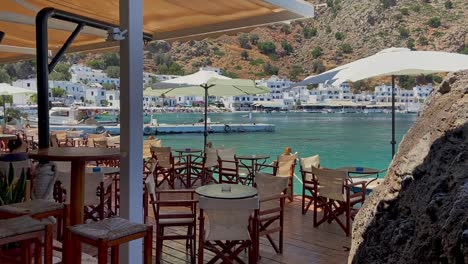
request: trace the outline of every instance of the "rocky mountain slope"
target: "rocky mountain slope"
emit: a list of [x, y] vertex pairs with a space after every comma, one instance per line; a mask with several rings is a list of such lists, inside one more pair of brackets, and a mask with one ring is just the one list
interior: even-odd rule
[[468, 263], [468, 96], [468, 71], [450, 74], [431, 94], [420, 117], [405, 136], [382, 184], [372, 192], [357, 215], [353, 224], [353, 237], [349, 263]]
[[[325, 5], [317, 6], [315, 18], [303, 22], [259, 28], [249, 33], [184, 43], [174, 43], [160, 50], [160, 44], [151, 44], [146, 53], [145, 68], [157, 72], [176, 72], [183, 69], [185, 73], [195, 72], [199, 66], [210, 65], [223, 68], [229, 75], [247, 78], [257, 78], [277, 73], [296, 79], [372, 54], [387, 47], [408, 47], [420, 50], [442, 50], [454, 52], [468, 52], [468, 2], [464, 0], [445, 1], [441, 0], [327, 0]], [[171, 59], [168, 64], [160, 61], [161, 54], [157, 55], [155, 51], [164, 51]], [[311, 1], [317, 5], [325, 1]], [[179, 66], [173, 66], [173, 61]], [[273, 49], [269, 42], [273, 43]]]

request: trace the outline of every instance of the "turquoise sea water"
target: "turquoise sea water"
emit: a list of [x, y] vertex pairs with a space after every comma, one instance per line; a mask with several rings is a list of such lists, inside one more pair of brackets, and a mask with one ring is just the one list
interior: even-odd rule
[[[288, 113], [253, 113], [252, 121], [245, 117], [246, 113], [233, 113], [209, 114], [212, 122], [231, 123], [270, 123], [276, 125], [276, 132], [215, 134], [210, 134], [208, 138], [215, 146], [234, 147], [238, 154], [263, 154], [271, 156], [270, 161], [275, 159], [287, 146], [292, 148], [292, 152], [298, 152], [300, 157], [306, 157], [319, 154], [322, 166], [333, 168], [345, 166], [372, 167], [371, 168], [383, 169], [387, 168], [391, 160], [391, 114], [331, 114], [309, 113]], [[162, 139], [164, 146], [170, 146], [174, 148], [203, 148], [203, 134], [171, 134], [157, 136]], [[156, 114], [159, 123], [168, 123], [172, 124], [191, 123], [203, 118], [203, 114]], [[396, 121], [396, 138], [398, 143], [416, 119], [416, 115], [404, 114], [397, 114]], [[295, 183], [295, 192], [300, 193], [300, 182]], [[301, 176], [296, 166], [296, 175]]]

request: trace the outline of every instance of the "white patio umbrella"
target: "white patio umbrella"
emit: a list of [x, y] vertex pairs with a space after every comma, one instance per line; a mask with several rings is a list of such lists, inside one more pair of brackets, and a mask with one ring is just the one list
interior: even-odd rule
[[293, 86], [301, 86], [310, 84], [325, 83], [336, 85], [349, 81], [353, 82], [374, 77], [388, 76], [392, 76], [392, 157], [395, 153], [395, 100], [394, 96], [395, 80], [395, 76], [402, 75], [412, 75], [429, 74], [443, 72], [453, 72], [468, 69], [468, 55], [454, 53], [431, 51], [412, 51], [406, 48], [390, 48], [381, 51], [371, 56], [349, 63], [314, 76], [310, 76]]
[[19, 87], [13, 86], [9, 84], [5, 83], [0, 83], [0, 96], [2, 96], [4, 102], [3, 106], [4, 120], [5, 125], [6, 123], [6, 106], [5, 108], [6, 102], [5, 103], [7, 95], [8, 96], [18, 95], [22, 94], [25, 95], [32, 94], [36, 94], [37, 92], [32, 90], [26, 89]]
[[153, 89], [149, 88], [145, 89], [144, 94], [146, 96], [163, 96], [167, 95], [178, 96], [185, 96], [189, 95], [198, 96], [204, 96], [205, 100], [204, 119], [204, 145], [205, 147], [208, 134], [207, 127], [207, 117], [208, 95], [217, 96], [226, 96], [249, 95], [269, 93], [269, 90], [265, 87], [258, 87], [253, 80], [243, 79], [232, 79], [228, 77], [220, 75], [213, 71], [202, 70], [193, 74], [169, 80], [156, 84], [156, 87], [167, 89]]

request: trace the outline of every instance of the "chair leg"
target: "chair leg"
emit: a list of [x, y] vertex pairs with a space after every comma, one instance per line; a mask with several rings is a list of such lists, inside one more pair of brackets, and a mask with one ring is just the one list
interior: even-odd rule
[[26, 264], [30, 264], [31, 262], [31, 240], [26, 240], [20, 242], [21, 257], [22, 263]]
[[34, 264], [42, 264], [42, 252], [41, 241], [38, 239], [37, 238], [34, 242]]
[[152, 249], [153, 231], [153, 226], [148, 226], [144, 240], [144, 264], [151, 264], [152, 262]]
[[107, 264], [108, 260], [108, 247], [102, 242], [100, 242], [98, 246], [98, 264]]
[[53, 226], [52, 224], [45, 226], [44, 245], [44, 263], [47, 264], [52, 264], [53, 254]]
[[111, 249], [111, 262], [112, 264], [116, 264], [119, 263], [119, 245], [115, 245], [117, 246], [112, 246]]
[[304, 216], [306, 212], [305, 205], [305, 189], [303, 186], [302, 191], [302, 213]]
[[164, 228], [158, 227], [157, 226], [156, 234], [157, 232], [156, 241], [156, 264], [160, 264], [161, 263], [162, 255], [163, 242], [162, 237], [164, 234]]

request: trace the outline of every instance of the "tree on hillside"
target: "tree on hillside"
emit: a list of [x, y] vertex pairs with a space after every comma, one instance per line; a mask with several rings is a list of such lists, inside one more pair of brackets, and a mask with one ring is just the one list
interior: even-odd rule
[[439, 17], [433, 17], [429, 19], [427, 23], [430, 27], [435, 28], [439, 28], [437, 27], [441, 26], [441, 21]]
[[116, 53], [107, 52], [107, 53], [102, 54], [101, 58], [105, 65], [105, 69], [106, 68], [110, 66], [120, 66], [120, 56]]
[[303, 32], [304, 38], [309, 39], [316, 36], [317, 34], [317, 29], [312, 27], [307, 26], [303, 28]]
[[118, 66], [108, 66], [105, 71], [108, 77], [113, 78], [119, 78], [120, 76], [120, 67]]
[[165, 41], [152, 41], [154, 42], [150, 42], [146, 48], [150, 53], [164, 53], [168, 52], [171, 48], [170, 44]]
[[278, 67], [274, 66], [268, 62], [265, 65], [264, 63], [263, 69], [265, 74], [270, 75], [278, 75], [279, 69]]
[[245, 50], [243, 50], [240, 55], [242, 56], [240, 57], [244, 60], [248, 60], [249, 58], [249, 53]]
[[241, 34], [238, 38], [239, 43], [240, 47], [245, 49], [249, 49], [251, 48], [249, 44], [249, 38], [248, 34]]
[[37, 104], [37, 94], [33, 94], [29, 97], [29, 101], [34, 104]]
[[312, 63], [312, 68], [315, 73], [321, 73], [325, 71], [325, 67], [323, 63], [320, 59], [315, 59]]
[[281, 45], [283, 49], [284, 50], [286, 55], [290, 55], [294, 50], [292, 46], [288, 41], [284, 40], [281, 43]]
[[55, 87], [51, 89], [51, 93], [52, 97], [57, 98], [61, 98], [65, 97], [66, 93], [65, 89], [56, 87]]
[[10, 75], [9, 75], [5, 69], [1, 68], [0, 69], [0, 83], [10, 83], [11, 81]]
[[294, 81], [299, 81], [298, 78], [299, 77], [304, 74], [304, 72], [303, 68], [299, 65], [292, 65], [291, 69], [289, 73], [289, 77]]
[[342, 32], [336, 32], [335, 35], [335, 39], [339, 40], [343, 40], [345, 38], [345, 34]]
[[69, 81], [71, 78], [70, 68], [68, 64], [62, 63], [58, 63], [54, 68], [53, 72], [51, 74], [50, 72], [49, 78], [50, 80], [63, 81]]
[[105, 90], [115, 90], [117, 88], [115, 84], [113, 83], [103, 83], [102, 86]]
[[100, 60], [90, 60], [85, 64], [89, 67], [93, 69], [97, 69], [104, 70], [105, 68], [105, 64]]
[[256, 34], [251, 34], [249, 38], [251, 44], [253, 45], [257, 45], [259, 40], [259, 36]]
[[316, 59], [322, 55], [323, 53], [322, 48], [320, 47], [315, 47], [311, 52], [313, 58]]
[[262, 53], [267, 55], [271, 54], [275, 54], [276, 52], [276, 47], [274, 43], [272, 42], [262, 42], [258, 44], [258, 47]]

